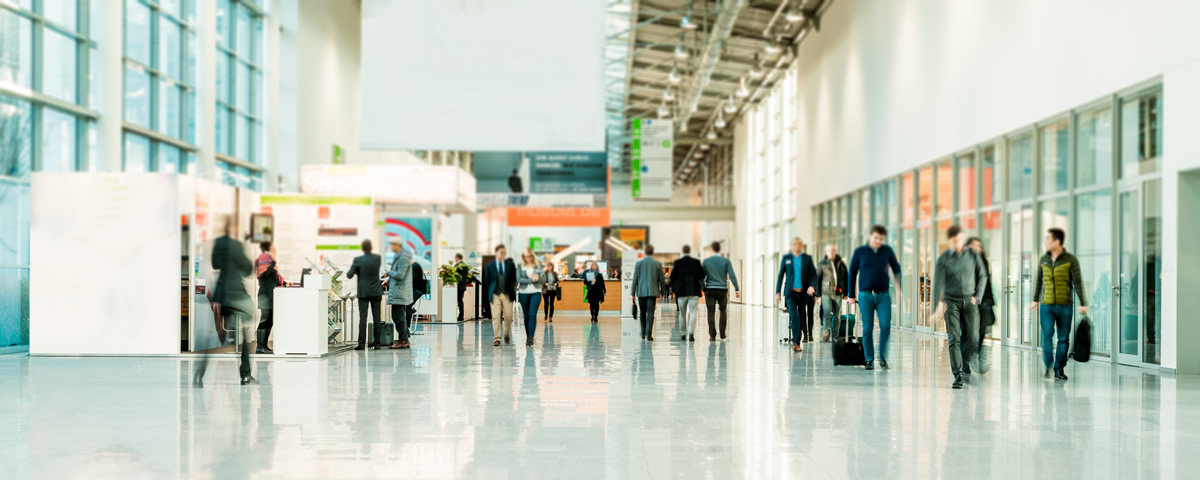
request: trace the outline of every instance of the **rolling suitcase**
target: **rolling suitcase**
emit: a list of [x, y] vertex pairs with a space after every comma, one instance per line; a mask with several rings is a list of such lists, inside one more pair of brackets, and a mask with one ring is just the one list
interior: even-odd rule
[[854, 329], [856, 322], [856, 315], [852, 313], [841, 314], [839, 321], [839, 333], [844, 335], [848, 332], [850, 332]]
[[[834, 365], [843, 365], [854, 366], [865, 365], [865, 355], [864, 348], [861, 337], [855, 336], [851, 329], [842, 330], [843, 336], [834, 339], [832, 352]], [[853, 314], [850, 314], [848, 322], [853, 326]]]
[[395, 335], [396, 331], [394, 323], [390, 322], [385, 322], [382, 326], [380, 334], [380, 346], [386, 347], [395, 344]]
[[777, 317], [779, 341], [782, 344], [792, 343], [790, 324], [790, 317], [789, 312], [785, 309], [781, 309]]

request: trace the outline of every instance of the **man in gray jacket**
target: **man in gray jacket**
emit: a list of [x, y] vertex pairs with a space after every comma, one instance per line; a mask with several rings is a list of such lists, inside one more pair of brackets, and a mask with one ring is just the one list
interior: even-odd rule
[[846, 291], [847, 279], [847, 266], [838, 253], [835, 245], [829, 244], [825, 250], [825, 258], [821, 260], [817, 266], [817, 275], [818, 287], [817, 296], [825, 315], [825, 321], [824, 332], [822, 341], [827, 343], [848, 333], [840, 331], [840, 311], [841, 303]]
[[710, 341], [715, 341], [717, 333], [714, 322], [717, 305], [720, 310], [720, 339], [726, 339], [726, 332], [728, 320], [727, 306], [728, 302], [728, 285], [731, 281], [735, 290], [735, 295], [740, 298], [740, 288], [731, 263], [728, 259], [719, 255], [721, 248], [720, 242], [713, 242], [711, 246], [713, 254], [703, 261], [703, 267], [705, 271], [705, 290], [709, 335], [710, 333]]
[[372, 329], [373, 339], [370, 346], [376, 349], [380, 348], [379, 341], [382, 332], [381, 313], [381, 299], [383, 292], [380, 274], [382, 260], [380, 255], [372, 253], [372, 244], [370, 240], [363, 240], [361, 247], [364, 254], [355, 258], [346, 276], [347, 279], [353, 279], [358, 276], [356, 296], [358, 301], [359, 311], [358, 345], [355, 350], [366, 350], [366, 330], [368, 306], [371, 310], [374, 322]]
[[951, 367], [955, 378], [952, 388], [961, 389], [964, 382], [963, 363], [971, 361], [977, 343], [979, 320], [977, 306], [986, 286], [986, 270], [982, 262], [972, 249], [965, 248], [966, 234], [958, 225], [953, 225], [946, 231], [951, 247], [938, 257], [935, 266], [933, 301], [939, 304], [933, 316], [935, 321], [945, 316]]
[[636, 262], [633, 279], [632, 289], [634, 300], [638, 302], [643, 340], [653, 341], [652, 335], [655, 309], [657, 300], [665, 291], [665, 278], [661, 263], [653, 258], [654, 249], [652, 245], [647, 244], [645, 248], [645, 258]]
[[391, 241], [391, 250], [394, 256], [387, 275], [389, 282], [387, 303], [390, 304], [392, 320], [397, 331], [396, 343], [389, 348], [394, 349], [409, 349], [409, 342], [408, 319], [411, 314], [411, 306], [414, 302], [411, 273], [413, 260], [412, 254], [403, 248], [403, 241], [398, 237], [393, 237]]

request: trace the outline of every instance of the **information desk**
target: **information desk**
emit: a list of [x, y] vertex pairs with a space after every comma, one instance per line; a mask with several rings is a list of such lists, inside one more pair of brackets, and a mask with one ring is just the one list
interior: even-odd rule
[[[584, 284], [583, 280], [565, 279], [560, 281], [559, 286], [562, 290], [562, 299], [555, 303], [555, 311], [590, 311], [590, 305], [584, 301]], [[619, 280], [605, 279], [606, 289], [605, 301], [601, 305], [600, 311], [613, 312], [620, 312], [622, 303], [621, 294], [621, 284]]]
[[273, 352], [279, 356], [323, 356], [329, 352], [329, 334], [328, 317], [330, 279], [329, 275], [306, 275], [304, 279], [304, 287], [280, 287], [273, 291], [274, 320], [273, 335]]

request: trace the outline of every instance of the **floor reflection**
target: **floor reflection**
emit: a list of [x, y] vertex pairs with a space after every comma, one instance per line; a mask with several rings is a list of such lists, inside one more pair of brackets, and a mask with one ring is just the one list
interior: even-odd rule
[[238, 386], [237, 359], [213, 359], [204, 389], [189, 385], [194, 359], [0, 357], [0, 460], [7, 478], [563, 478], [933, 478], [1176, 477], [1200, 441], [1200, 378], [1163, 376], [1152, 372], [1097, 363], [1070, 366], [1068, 383], [1044, 381], [1035, 351], [993, 347], [993, 371], [972, 377], [968, 389], [953, 392], [944, 340], [899, 330], [892, 335], [893, 369], [886, 371], [833, 366], [827, 344], [809, 344], [799, 355], [777, 342], [773, 311], [732, 307], [729, 340], [682, 342], [673, 307], [665, 302], [659, 313], [656, 342], [641, 341], [635, 320], [610, 317], [592, 325], [585, 314], [558, 313], [553, 324], [541, 323], [534, 346], [526, 348], [521, 327], [511, 346], [493, 347], [490, 322], [430, 327], [414, 338], [412, 350], [352, 352], [324, 359], [254, 360], [259, 387]]

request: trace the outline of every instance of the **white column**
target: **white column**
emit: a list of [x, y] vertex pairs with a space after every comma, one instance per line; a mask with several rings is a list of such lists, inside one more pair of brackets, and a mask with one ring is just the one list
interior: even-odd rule
[[106, 41], [98, 41], [98, 58], [91, 60], [97, 63], [98, 70], [97, 85], [97, 107], [100, 115], [97, 123], [99, 156], [98, 165], [89, 166], [92, 171], [117, 172], [122, 171], [122, 132], [124, 96], [123, 87], [123, 31], [124, 1], [109, 0], [103, 4], [105, 8], [93, 8], [90, 14], [101, 16], [101, 31], [93, 33]]
[[215, 71], [216, 49], [216, 2], [200, 0], [197, 4], [197, 42], [195, 54], [198, 60], [197, 69], [197, 96], [196, 101], [197, 115], [196, 144], [198, 148], [197, 155], [197, 176], [204, 179], [215, 180], [217, 176], [215, 159], [216, 85]]
[[264, 172], [264, 191], [271, 192], [279, 191], [278, 184], [281, 169], [279, 144], [280, 138], [280, 130], [278, 123], [280, 116], [280, 91], [279, 84], [281, 64], [280, 59], [280, 14], [283, 3], [279, 0], [270, 1], [269, 15], [264, 18], [264, 44], [261, 50], [265, 58], [260, 59], [263, 70], [263, 84], [259, 90], [266, 94], [264, 109], [264, 113], [261, 117], [263, 124], [262, 132], [263, 138], [258, 139], [264, 144], [262, 149]]

